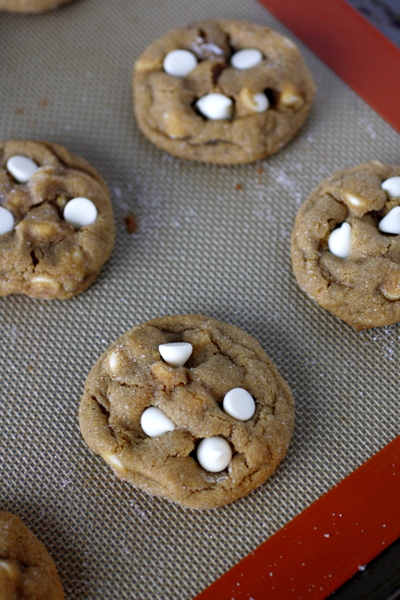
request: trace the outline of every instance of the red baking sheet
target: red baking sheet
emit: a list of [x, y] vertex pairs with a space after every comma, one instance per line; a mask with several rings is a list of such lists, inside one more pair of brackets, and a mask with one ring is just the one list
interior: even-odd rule
[[261, 545], [199, 595], [196, 600], [321, 600], [325, 598], [359, 570], [363, 570], [366, 564], [400, 536], [400, 435]]
[[[328, 596], [400, 536], [400, 437], [398, 437], [276, 533], [200, 594], [196, 600], [295, 600], [322, 600]], [[262, 4], [282, 22], [388, 122], [400, 133], [400, 50], [349, 4], [344, 0], [259, 0]]]

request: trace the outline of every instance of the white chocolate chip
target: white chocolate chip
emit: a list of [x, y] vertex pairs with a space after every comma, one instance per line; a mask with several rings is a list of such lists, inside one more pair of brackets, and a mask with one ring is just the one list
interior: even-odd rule
[[163, 64], [164, 71], [168, 74], [173, 76], [182, 78], [186, 76], [195, 69], [198, 63], [196, 56], [192, 52], [182, 49], [178, 49], [168, 53], [165, 57]]
[[118, 369], [120, 364], [120, 360], [119, 355], [117, 352], [112, 352], [109, 357], [109, 367], [112, 373], [116, 373]]
[[388, 275], [388, 277], [384, 280], [379, 289], [382, 294], [389, 300], [394, 301], [399, 300], [400, 296], [400, 282], [398, 277], [398, 273], [394, 274], [393, 273]]
[[263, 112], [269, 108], [269, 101], [267, 97], [263, 92], [255, 93], [244, 87], [240, 92], [238, 99], [246, 108], [253, 112]]
[[338, 257], [342, 258], [346, 258], [350, 255], [351, 237], [351, 226], [347, 223], [343, 223], [340, 227], [332, 231], [329, 237], [328, 244], [329, 249], [331, 253]]
[[13, 230], [14, 228], [14, 218], [12, 213], [8, 210], [3, 207], [0, 207], [0, 235], [4, 234]]
[[175, 425], [167, 416], [162, 410], [156, 407], [149, 407], [142, 413], [141, 420], [141, 426], [144, 432], [150, 437], [157, 437], [171, 431], [175, 431]]
[[121, 461], [115, 454], [109, 453], [104, 453], [103, 456], [104, 460], [113, 467], [121, 470], [123, 469], [123, 465]]
[[182, 121], [181, 114], [174, 108], [170, 110], [165, 110], [163, 114], [164, 128], [163, 126], [164, 131], [169, 138], [174, 139], [184, 138], [187, 134], [187, 127], [183, 119]]
[[362, 204], [362, 200], [358, 197], [348, 193], [347, 195], [346, 193], [346, 198], [348, 201], [348, 202], [354, 206], [359, 206]]
[[304, 98], [299, 94], [298, 90], [291, 82], [287, 82], [284, 86], [280, 94], [279, 103], [287, 107], [292, 108], [298, 108], [304, 104]]
[[400, 197], [400, 176], [395, 176], [390, 178], [389, 178], [382, 183], [381, 188], [386, 191], [389, 195], [391, 197]]
[[65, 220], [77, 229], [90, 225], [96, 221], [97, 217], [97, 209], [93, 202], [87, 198], [81, 197], [76, 197], [69, 201], [65, 206], [63, 214]]
[[37, 276], [33, 278], [29, 282], [35, 286], [46, 287], [52, 291], [57, 291], [61, 288], [59, 282], [55, 281], [55, 280], [45, 276]]
[[26, 183], [39, 168], [37, 164], [32, 160], [24, 156], [16, 155], [9, 158], [7, 162], [6, 167], [10, 174], [20, 183]]
[[10, 577], [14, 577], [17, 573], [16, 572], [15, 566], [11, 561], [7, 560], [0, 560], [0, 569], [1, 569], [5, 570]]
[[45, 239], [53, 236], [58, 230], [57, 224], [52, 222], [36, 222], [32, 220], [30, 221], [20, 222], [20, 228], [22, 223], [24, 224], [22, 226], [24, 230], [28, 230], [35, 238], [44, 240]]
[[201, 466], [206, 470], [210, 472], [220, 472], [227, 468], [232, 458], [232, 452], [230, 446], [226, 440], [218, 436], [211, 436], [213, 437], [203, 439], [200, 443], [197, 449], [197, 458]]
[[253, 415], [255, 411], [255, 403], [253, 398], [244, 388], [232, 388], [225, 396], [223, 402], [223, 408], [226, 413], [238, 420], [243, 421], [248, 421]]
[[233, 54], [231, 58], [231, 64], [234, 68], [242, 70], [250, 69], [257, 65], [262, 61], [263, 57], [262, 53], [256, 49], [243, 49]]
[[163, 69], [163, 61], [159, 57], [153, 58], [148, 58], [147, 59], [143, 58], [138, 59], [135, 64], [135, 71], [140, 72], [145, 72], [159, 70]]
[[229, 119], [232, 113], [232, 100], [228, 97], [219, 93], [209, 93], [201, 98], [196, 102], [196, 106], [203, 115], [210, 119], [214, 120]]
[[176, 367], [183, 366], [187, 361], [192, 354], [193, 348], [191, 344], [186, 342], [173, 342], [159, 345], [159, 351], [163, 359], [171, 366]]
[[378, 226], [379, 230], [383, 232], [397, 235], [400, 234], [400, 207], [395, 207], [380, 221]]
[[264, 93], [260, 92], [261, 93], [256, 93], [253, 98], [254, 98], [255, 106], [256, 104], [255, 112], [260, 112], [258, 113], [265, 112], [269, 107], [269, 101], [267, 97]]

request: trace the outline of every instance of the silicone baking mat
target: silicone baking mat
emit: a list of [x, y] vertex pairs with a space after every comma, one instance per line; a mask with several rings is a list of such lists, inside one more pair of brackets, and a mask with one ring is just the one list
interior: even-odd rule
[[[284, 27], [254, 0], [155, 1], [141, 0], [77, 0], [55, 12], [34, 16], [0, 15], [0, 106], [0, 137], [52, 140], [83, 156], [98, 169], [110, 186], [118, 234], [113, 254], [97, 281], [83, 294], [67, 301], [43, 302], [20, 296], [1, 297], [0, 508], [18, 513], [47, 546], [57, 564], [68, 599], [106, 600], [190, 599], [395, 437], [398, 432], [398, 353], [400, 348], [399, 325], [358, 333], [318, 307], [298, 289], [291, 271], [289, 241], [296, 210], [321, 179], [338, 169], [374, 158], [390, 163], [399, 162], [399, 135], [300, 42], [300, 47], [319, 89], [308, 123], [292, 143], [271, 159], [244, 166], [220, 167], [178, 160], [153, 147], [139, 132], [132, 114], [130, 79], [134, 61], [148, 44], [172, 27], [201, 19], [224, 17], [260, 22], [294, 38]], [[114, 339], [136, 324], [158, 315], [201, 312], [240, 326], [259, 340], [293, 390], [297, 405], [297, 422], [289, 454], [273, 477], [251, 495], [225, 507], [207, 512], [192, 511], [147, 495], [116, 479], [111, 470], [85, 447], [79, 432], [77, 411], [86, 375], [94, 362]], [[124, 218], [133, 213], [139, 228], [128, 234]]]

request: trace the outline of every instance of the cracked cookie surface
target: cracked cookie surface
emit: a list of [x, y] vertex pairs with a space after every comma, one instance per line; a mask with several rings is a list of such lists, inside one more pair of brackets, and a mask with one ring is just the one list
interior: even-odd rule
[[40, 12], [54, 9], [72, 0], [0, 0], [0, 10], [11, 12], [24, 13], [29, 13]]
[[[246, 495], [266, 481], [286, 454], [292, 433], [294, 421], [294, 402], [290, 390], [257, 341], [239, 328], [201, 315], [184, 315], [158, 318], [137, 326], [117, 340], [98, 361], [89, 374], [80, 406], [80, 426], [84, 439], [90, 448], [112, 466], [117, 476], [147, 492], [195, 509], [213, 508], [226, 504]], [[227, 469], [216, 473], [206, 471], [197, 461], [196, 450], [201, 441], [212, 436], [222, 437], [231, 446], [232, 458]], [[255, 400], [255, 413], [247, 422], [238, 421], [222, 409], [223, 396], [230, 390], [238, 387], [246, 389]], [[158, 407], [172, 422], [176, 428], [154, 438], [147, 436], [141, 426], [141, 416], [148, 407]], [[193, 346], [193, 352], [184, 366], [173, 367], [164, 362], [158, 350], [159, 345], [185, 341]]]
[[[14, 224], [10, 230], [0, 235], [0, 295], [23, 293], [33, 297], [45, 299], [63, 299], [71, 297], [85, 290], [94, 280], [111, 252], [114, 239], [114, 224], [112, 208], [106, 184], [97, 172], [83, 159], [68, 152], [65, 148], [52, 143], [29, 141], [8, 141], [0, 143], [0, 207], [4, 214], [14, 220]], [[78, 228], [65, 220], [63, 212], [69, 201], [77, 197], [89, 199], [97, 214], [93, 223]], [[24, 184], [17, 181], [7, 166], [13, 157], [21, 157], [38, 167]]]
[[[389, 193], [385, 189], [387, 180], [400, 184], [400, 166], [382, 164], [378, 161], [371, 161], [352, 168], [341, 170], [324, 180], [312, 193], [299, 210], [293, 230], [291, 250], [293, 270], [300, 287], [326, 309], [357, 329], [388, 325], [400, 321], [400, 235], [381, 231], [380, 224], [383, 218], [400, 205], [400, 190]], [[329, 248], [330, 237], [337, 227], [348, 223], [348, 250], [343, 258], [334, 254]]]
[[[312, 77], [294, 43], [271, 29], [252, 23], [227, 20], [209, 20], [172, 30], [149, 47], [136, 62], [133, 76], [134, 108], [139, 128], [157, 146], [179, 157], [207, 162], [224, 164], [247, 163], [271, 155], [290, 141], [301, 127], [311, 107], [315, 91]], [[231, 100], [232, 106], [231, 117], [217, 120], [205, 118], [197, 108], [196, 102], [207, 95], [218, 93]], [[163, 67], [165, 57], [174, 50], [185, 50], [194, 55], [197, 65], [187, 76], [179, 77], [168, 74]], [[250, 68], [235, 68], [231, 63], [232, 54], [244, 49], [250, 49], [261, 54], [261, 61]], [[267, 97], [267, 103], [261, 98], [265, 111], [256, 100], [258, 95]]]
[[43, 545], [22, 521], [19, 517], [5, 511], [0, 511], [0, 599], [5, 600], [64, 600], [64, 595], [54, 562]]

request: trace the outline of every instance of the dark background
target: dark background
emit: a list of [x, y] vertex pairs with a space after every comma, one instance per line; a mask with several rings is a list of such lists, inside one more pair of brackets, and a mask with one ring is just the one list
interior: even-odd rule
[[372, 23], [387, 37], [396, 45], [400, 48], [400, 0], [346, 0]]

